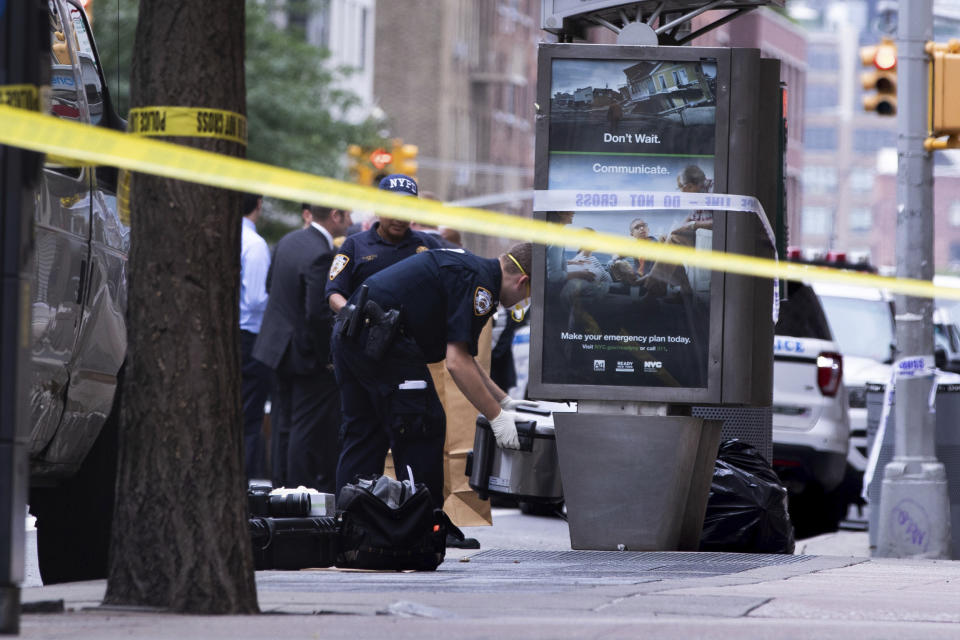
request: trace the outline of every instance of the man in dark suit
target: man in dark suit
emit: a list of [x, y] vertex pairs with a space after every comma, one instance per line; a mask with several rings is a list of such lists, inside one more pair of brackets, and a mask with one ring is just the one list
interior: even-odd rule
[[277, 378], [277, 397], [273, 400], [271, 413], [272, 433], [271, 437], [272, 477], [275, 486], [305, 486], [333, 494], [339, 449], [340, 399], [330, 360], [330, 341], [333, 317], [324, 295], [327, 276], [335, 251], [333, 239], [344, 234], [351, 221], [349, 212], [305, 204], [303, 209], [311, 211], [312, 220], [309, 226], [286, 235], [278, 243], [271, 268], [269, 298], [260, 333], [254, 347], [253, 356], [275, 370]]

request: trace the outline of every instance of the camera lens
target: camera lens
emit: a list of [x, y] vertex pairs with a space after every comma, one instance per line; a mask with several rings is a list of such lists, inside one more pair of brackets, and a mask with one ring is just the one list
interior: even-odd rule
[[311, 503], [310, 497], [308, 493], [303, 492], [301, 493], [290, 493], [282, 495], [269, 495], [269, 508], [270, 514], [274, 517], [303, 517], [309, 514]]

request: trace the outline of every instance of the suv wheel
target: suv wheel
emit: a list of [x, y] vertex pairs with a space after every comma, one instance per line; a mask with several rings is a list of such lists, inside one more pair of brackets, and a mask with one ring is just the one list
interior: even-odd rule
[[30, 511], [36, 517], [38, 562], [41, 578], [44, 584], [107, 578], [107, 561], [114, 504], [118, 431], [117, 422], [118, 404], [115, 399], [113, 410], [77, 475], [52, 488], [37, 488], [30, 491]]

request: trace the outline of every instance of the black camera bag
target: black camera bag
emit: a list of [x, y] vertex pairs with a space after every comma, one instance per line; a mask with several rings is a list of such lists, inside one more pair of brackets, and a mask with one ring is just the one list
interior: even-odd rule
[[[447, 533], [463, 540], [462, 533], [441, 509], [435, 509], [429, 490], [422, 484], [415, 484], [415, 491], [411, 492], [409, 482], [400, 483], [395, 480], [381, 476], [343, 486], [338, 497], [339, 546], [336, 562], [337, 567], [382, 570], [433, 570], [444, 561]], [[387, 484], [391, 484], [394, 493], [391, 499], [385, 501], [382, 491], [378, 494], [374, 491], [382, 488]]]

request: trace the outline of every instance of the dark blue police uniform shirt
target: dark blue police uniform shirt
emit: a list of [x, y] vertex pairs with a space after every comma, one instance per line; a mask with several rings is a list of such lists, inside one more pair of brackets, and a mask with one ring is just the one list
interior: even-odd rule
[[501, 272], [499, 260], [482, 258], [461, 249], [436, 249], [421, 253], [393, 265], [373, 275], [365, 282], [369, 290], [369, 299], [374, 300], [384, 308], [400, 309], [403, 332], [416, 342], [424, 354], [426, 362], [437, 362], [445, 358], [447, 343], [465, 342], [471, 355], [477, 356], [479, 335], [498, 304], [501, 287]]
[[326, 298], [336, 292], [347, 298], [370, 276], [410, 256], [441, 246], [437, 239], [426, 234], [409, 229], [398, 244], [392, 244], [384, 240], [377, 231], [380, 222], [376, 222], [370, 229], [347, 237], [332, 262], [325, 291]]

